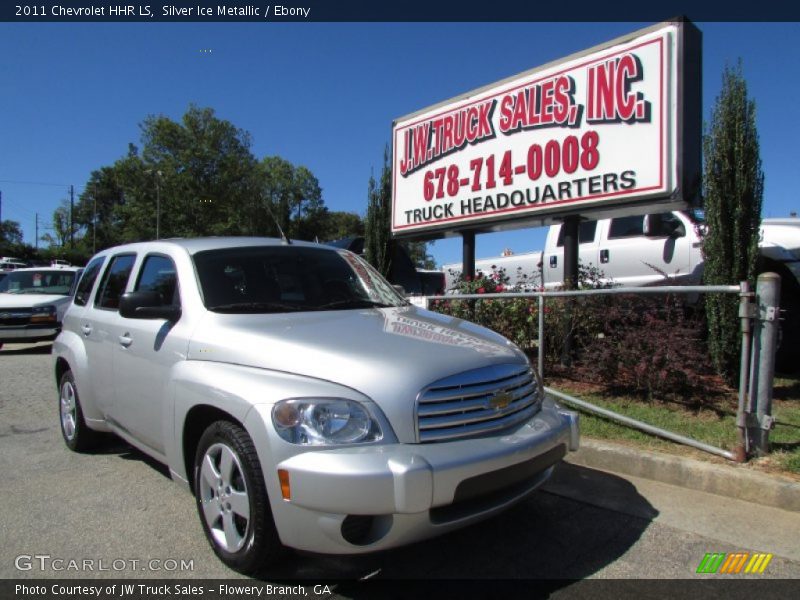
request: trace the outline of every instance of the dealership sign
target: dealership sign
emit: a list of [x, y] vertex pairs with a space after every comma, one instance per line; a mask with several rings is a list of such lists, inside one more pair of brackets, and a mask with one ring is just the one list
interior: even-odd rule
[[690, 205], [698, 194], [700, 133], [700, 61], [699, 32], [688, 22], [667, 22], [486, 87], [397, 120], [393, 129], [393, 201], [392, 232], [397, 236], [438, 237], [466, 229], [485, 231], [552, 222], [574, 214], [599, 216], [641, 213], [657, 205], [662, 210]]

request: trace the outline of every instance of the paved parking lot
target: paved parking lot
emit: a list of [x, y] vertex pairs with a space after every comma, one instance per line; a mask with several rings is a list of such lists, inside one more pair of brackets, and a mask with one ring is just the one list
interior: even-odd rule
[[[546, 487], [501, 517], [444, 537], [378, 555], [362, 557], [314, 557], [291, 554], [270, 573], [274, 579], [409, 578], [425, 579], [648, 578], [692, 578], [705, 552], [769, 552], [775, 555], [763, 577], [800, 578], [799, 514], [665, 485], [565, 464]], [[0, 351], [0, 464], [4, 491], [0, 516], [0, 578], [149, 577], [237, 578], [217, 560], [204, 539], [190, 494], [169, 480], [165, 469], [123, 443], [113, 443], [96, 455], [80, 455], [69, 452], [61, 440], [49, 344], [31, 346], [7, 345]], [[72, 560], [81, 570], [69, 569]]]

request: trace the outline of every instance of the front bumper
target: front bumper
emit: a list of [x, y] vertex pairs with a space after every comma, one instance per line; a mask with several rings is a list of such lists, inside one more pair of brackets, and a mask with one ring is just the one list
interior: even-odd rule
[[0, 326], [0, 342], [9, 343], [22, 343], [40, 341], [48, 341], [56, 338], [62, 327], [51, 324], [42, 325], [34, 324], [32, 325], [8, 326]]
[[[548, 479], [554, 465], [569, 451], [578, 447], [578, 416], [547, 401], [540, 412], [513, 431], [493, 437], [427, 444], [390, 444], [303, 452], [269, 467], [262, 458], [276, 527], [284, 544], [301, 550], [335, 554], [368, 552], [397, 546], [437, 535], [494, 515], [522, 499]], [[277, 469], [288, 471], [291, 491], [291, 499], [283, 501], [277, 475]]]

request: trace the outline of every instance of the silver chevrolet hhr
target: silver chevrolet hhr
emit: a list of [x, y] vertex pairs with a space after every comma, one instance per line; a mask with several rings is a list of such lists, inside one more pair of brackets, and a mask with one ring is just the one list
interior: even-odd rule
[[169, 467], [172, 477], [192, 489], [204, 532], [219, 559], [242, 573], [254, 573], [270, 562], [284, 546], [313, 552], [350, 554], [380, 550], [437, 535], [491, 516], [519, 501], [547, 479], [555, 463], [578, 446], [578, 417], [547, 400], [537, 373], [520, 350], [505, 338], [474, 324], [417, 308], [410, 304], [366, 262], [351, 252], [314, 244], [259, 238], [211, 238], [146, 242], [115, 247], [99, 253], [88, 263], [54, 345], [55, 373], [59, 394], [61, 431], [68, 447], [78, 452], [92, 449], [102, 432], [112, 432]]

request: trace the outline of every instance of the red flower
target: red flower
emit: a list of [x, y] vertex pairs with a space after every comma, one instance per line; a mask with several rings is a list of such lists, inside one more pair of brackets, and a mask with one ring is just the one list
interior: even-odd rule
[[496, 290], [497, 292], [501, 292], [504, 291], [504, 286], [501, 284], [500, 284], [496, 286]]
[[482, 287], [477, 290], [478, 295], [479, 294], [481, 294], [485, 293], [485, 289], [486, 288]]

